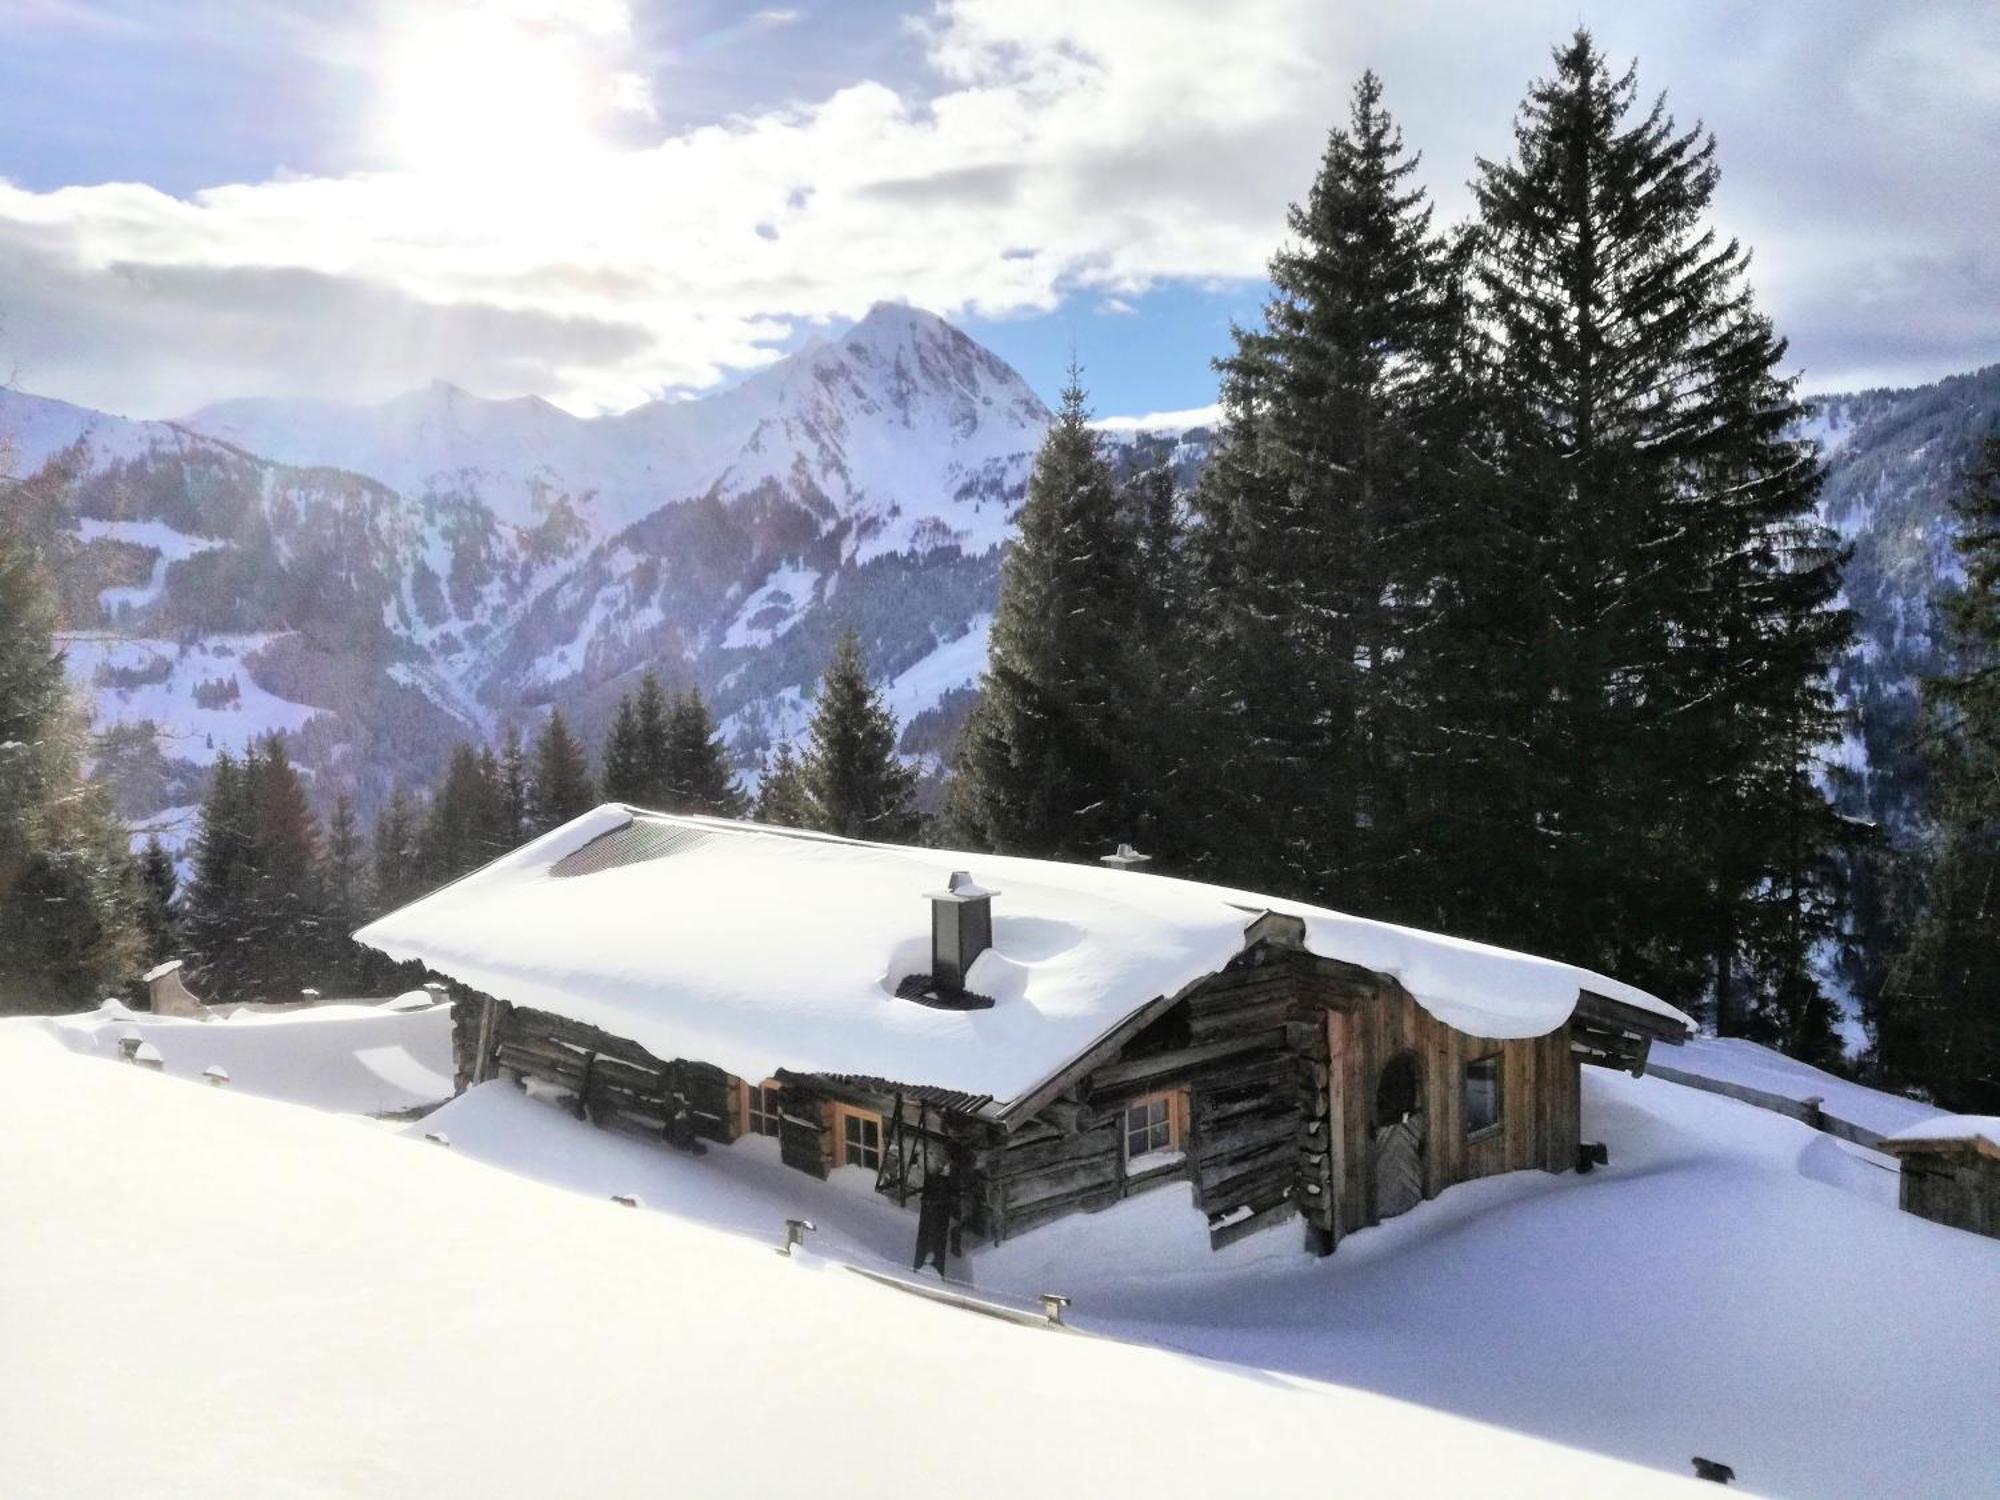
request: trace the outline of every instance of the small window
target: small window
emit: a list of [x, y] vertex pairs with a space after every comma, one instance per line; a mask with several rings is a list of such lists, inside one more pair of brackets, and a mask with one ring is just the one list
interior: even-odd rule
[[881, 1161], [882, 1124], [878, 1117], [851, 1112], [843, 1112], [843, 1164], [878, 1171]]
[[1126, 1107], [1124, 1119], [1125, 1153], [1128, 1168], [1163, 1165], [1179, 1153], [1181, 1144], [1180, 1115], [1177, 1096], [1172, 1093], [1159, 1093], [1136, 1100]]
[[759, 1085], [746, 1083], [744, 1087], [746, 1103], [746, 1133], [775, 1137], [781, 1134], [781, 1086], [771, 1083]]
[[1500, 1078], [1501, 1056], [1496, 1053], [1469, 1062], [1465, 1065], [1463, 1095], [1463, 1113], [1466, 1136], [1471, 1137], [1496, 1129], [1500, 1122]]

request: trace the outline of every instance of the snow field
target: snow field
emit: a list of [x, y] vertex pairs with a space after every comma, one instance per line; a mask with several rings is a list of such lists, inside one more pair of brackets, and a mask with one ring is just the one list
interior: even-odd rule
[[157, 1047], [168, 1076], [197, 1080], [214, 1064], [226, 1068], [232, 1090], [335, 1112], [378, 1115], [433, 1105], [452, 1095], [451, 1010], [444, 1003], [413, 1011], [395, 1011], [368, 1004], [330, 1004], [307, 1010], [271, 1013], [235, 1012], [226, 1018], [199, 1020], [135, 1013], [112, 1000], [95, 1012], [33, 1021], [75, 1053], [117, 1060], [122, 1038], [134, 1036]]
[[[0, 1200], [34, 1207], [28, 1230], [0, 1237], [0, 1289], [9, 1357], [0, 1363], [0, 1460], [11, 1497], [194, 1496], [720, 1495], [783, 1481], [826, 1495], [1219, 1494], [1289, 1492], [1322, 1476], [1333, 1494], [1520, 1496], [1692, 1493], [1678, 1480], [1372, 1394], [1253, 1373], [1112, 1341], [1066, 1337], [971, 1316], [853, 1277], [810, 1251], [789, 1258], [688, 1221], [547, 1189], [424, 1142], [356, 1128], [350, 1121], [70, 1056], [35, 1027], [0, 1027]], [[1256, 1437], [1218, 1444], [1216, 1430]]]

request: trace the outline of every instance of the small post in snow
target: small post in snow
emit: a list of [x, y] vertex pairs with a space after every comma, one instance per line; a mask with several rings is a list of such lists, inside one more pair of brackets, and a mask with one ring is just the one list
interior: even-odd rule
[[212, 1064], [203, 1071], [203, 1079], [212, 1087], [225, 1087], [231, 1082], [230, 1075], [226, 1068], [219, 1064]]
[[610, 1196], [612, 1202], [630, 1208], [637, 1208], [641, 1206], [641, 1201], [637, 1195], [627, 1194], [614, 1194]]
[[1039, 1297], [1045, 1317], [1050, 1325], [1058, 1327], [1064, 1326], [1064, 1312], [1071, 1300], [1065, 1295], [1047, 1292], [1042, 1292]]
[[445, 1148], [450, 1150], [452, 1144], [448, 1136], [441, 1132], [426, 1132], [423, 1137], [425, 1141]]
[[1733, 1468], [1726, 1464], [1699, 1456], [1695, 1456], [1691, 1459], [1696, 1478], [1726, 1485], [1731, 1484], [1736, 1477]]
[[1101, 857], [1099, 861], [1115, 869], [1128, 870], [1150, 861], [1151, 857], [1140, 853], [1130, 843], [1121, 843], [1113, 854]]
[[148, 1041], [140, 1041], [130, 1055], [130, 1060], [136, 1065], [156, 1072], [163, 1071], [164, 1063], [163, 1057], [155, 1045]]
[[777, 1249], [780, 1254], [789, 1257], [794, 1247], [803, 1245], [805, 1232], [816, 1230], [816, 1225], [807, 1220], [796, 1218], [788, 1218], [785, 1222], [785, 1241]]

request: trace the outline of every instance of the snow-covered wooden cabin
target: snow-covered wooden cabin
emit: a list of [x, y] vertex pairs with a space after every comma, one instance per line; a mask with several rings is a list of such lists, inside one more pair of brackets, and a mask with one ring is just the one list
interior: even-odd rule
[[460, 1087], [502, 1075], [558, 1087], [597, 1122], [666, 1135], [677, 1112], [711, 1141], [775, 1134], [787, 1164], [816, 1175], [860, 1168], [886, 1193], [908, 1202], [940, 1161], [952, 1162], [963, 1227], [995, 1241], [1165, 1184], [1187, 1181], [1216, 1246], [1297, 1216], [1314, 1251], [1463, 1181], [1515, 1169], [1573, 1170], [1579, 1163], [1579, 1064], [1641, 1071], [1654, 1041], [1681, 1042], [1693, 1024], [1676, 1008], [1625, 984], [1561, 963], [1231, 890], [1116, 869], [856, 842], [796, 831], [606, 805], [362, 929], [358, 939], [400, 960], [418, 959], [475, 994], [458, 1008]]

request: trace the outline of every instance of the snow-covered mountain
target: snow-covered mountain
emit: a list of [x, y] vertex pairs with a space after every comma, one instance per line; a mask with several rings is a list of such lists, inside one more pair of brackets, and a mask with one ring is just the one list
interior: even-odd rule
[[[535, 399], [488, 401], [443, 384], [374, 406], [264, 398], [220, 403], [177, 422], [134, 422], [50, 400], [0, 392], [0, 435], [17, 475], [63, 469], [71, 673], [94, 694], [99, 727], [118, 730], [105, 752], [131, 816], [187, 806], [216, 751], [281, 728], [322, 787], [347, 787], [368, 810], [396, 783], [428, 784], [455, 738], [484, 737], [560, 706], [592, 736], [639, 669], [703, 686], [746, 768], [774, 738], [796, 735], [836, 633], [857, 627], [917, 755], [942, 752], [970, 702], [998, 589], [998, 562], [1049, 412], [1015, 370], [939, 318], [904, 306], [879, 305], [841, 338], [814, 342], [719, 394], [585, 420]], [[2000, 416], [2000, 366], [1925, 388], [1824, 398], [1812, 424], [1831, 465], [1823, 511], [1856, 548], [1846, 587], [1864, 638], [1841, 672], [1840, 689], [1861, 714], [1849, 758], [1867, 771], [1855, 811], [1898, 817], [1915, 675], [1928, 659], [1926, 594], [1946, 560], [1944, 507], [1978, 436]], [[1168, 463], [1190, 484], [1208, 453], [1207, 433], [1109, 436], [1121, 467]]]
[[1014, 370], [938, 317], [885, 303], [836, 340], [815, 342], [717, 395], [583, 420], [537, 400], [487, 401], [443, 384], [375, 406], [262, 398], [219, 404], [177, 422], [136, 422], [34, 397], [0, 392], [0, 429], [17, 475], [64, 471], [72, 673], [96, 695], [99, 727], [125, 726], [113, 756], [133, 814], [184, 804], [202, 766], [267, 729], [286, 729], [306, 766], [373, 805], [396, 781], [427, 782], [454, 738], [486, 735], [560, 705], [592, 731], [638, 669], [704, 686], [746, 765], [774, 734], [795, 733], [835, 633], [851, 623], [862, 631], [877, 671], [896, 681], [916, 752], [942, 742], [937, 710], [977, 678], [999, 556], [1049, 411]]
[[592, 541], [602, 541], [675, 501], [748, 496], [768, 484], [792, 489], [819, 513], [851, 523], [852, 554], [863, 556], [948, 542], [990, 547], [1005, 533], [1005, 489], [1018, 480], [1019, 458], [1037, 444], [1049, 412], [1016, 372], [948, 323], [910, 307], [884, 303], [837, 341], [819, 341], [707, 399], [654, 402], [619, 415], [583, 420], [535, 398], [486, 401], [445, 383], [375, 406], [261, 398], [226, 402], [194, 413], [179, 425], [284, 463], [337, 467], [370, 476], [406, 495], [476, 493], [502, 525], [533, 526], [553, 497], [568, 496]]

